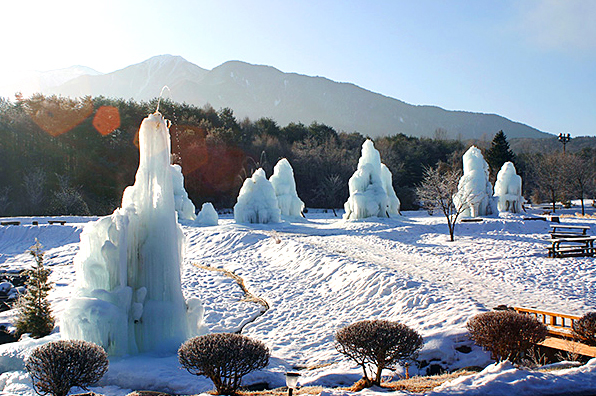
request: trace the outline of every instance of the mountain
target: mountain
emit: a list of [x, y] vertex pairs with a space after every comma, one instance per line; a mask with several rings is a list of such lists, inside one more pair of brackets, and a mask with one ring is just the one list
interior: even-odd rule
[[292, 73], [285, 73], [268, 66], [254, 65], [238, 61], [227, 62], [211, 70], [205, 70], [179, 56], [162, 55], [111, 73], [80, 76], [64, 83], [44, 90], [44, 92], [76, 97], [85, 95], [130, 98], [138, 100], [149, 100], [160, 95], [163, 86], [169, 86], [172, 100], [202, 106], [210, 103], [215, 109], [230, 107], [238, 119], [248, 117], [254, 120], [263, 117], [270, 117], [283, 126], [291, 122], [301, 122], [307, 125], [315, 121], [329, 125], [340, 131], [351, 132], [355, 131], [374, 137], [401, 133], [412, 136], [433, 136], [438, 128], [445, 130], [449, 138], [469, 139], [489, 136], [502, 129], [509, 138], [544, 138], [553, 136], [521, 123], [514, 122], [498, 115], [446, 110], [433, 106], [417, 106], [367, 90], [350, 83], [338, 83], [322, 77], [313, 77]]
[[4, 82], [0, 84], [0, 96], [9, 97], [14, 97], [14, 93], [21, 92], [24, 96], [29, 96], [34, 93], [39, 92], [46, 92], [71, 80], [81, 76], [95, 76], [103, 74], [89, 67], [81, 66], [73, 66], [68, 68], [53, 70], [44, 72], [36, 71], [23, 71], [11, 76]]

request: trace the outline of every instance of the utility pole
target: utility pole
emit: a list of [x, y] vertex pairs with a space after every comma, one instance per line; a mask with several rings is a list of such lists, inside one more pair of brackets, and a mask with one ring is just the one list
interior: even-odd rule
[[563, 144], [564, 152], [565, 154], [566, 149], [566, 145], [571, 139], [570, 135], [569, 133], [565, 134], [564, 133], [560, 133], [558, 136], [558, 140]]

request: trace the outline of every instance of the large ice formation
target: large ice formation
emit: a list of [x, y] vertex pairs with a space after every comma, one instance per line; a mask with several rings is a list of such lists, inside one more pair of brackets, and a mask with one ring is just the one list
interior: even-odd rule
[[372, 141], [367, 139], [362, 146], [362, 152], [356, 171], [349, 180], [348, 184], [350, 196], [344, 206], [345, 210], [344, 219], [359, 219], [376, 216], [377, 217], [388, 217], [399, 214], [400, 206], [400, 202], [394, 191], [392, 184], [392, 176], [389, 170], [385, 165], [381, 163], [379, 152], [375, 149]]
[[238, 196], [236, 205], [234, 207], [234, 217], [236, 222], [241, 224], [256, 223], [276, 223], [281, 222], [281, 213], [272, 183], [267, 179], [263, 169], [259, 168], [254, 173], [251, 178], [247, 178], [244, 182]]
[[458, 206], [463, 205], [465, 209], [461, 212], [463, 217], [471, 217], [482, 216], [494, 213], [493, 189], [488, 178], [489, 174], [488, 165], [484, 159], [481, 150], [472, 145], [463, 156], [463, 174], [458, 185], [458, 191], [454, 199], [454, 203]]
[[133, 354], [147, 351], [164, 352], [175, 351], [182, 341], [201, 332], [202, 306], [198, 299], [185, 301], [182, 293], [180, 269], [183, 257], [184, 235], [176, 220], [172, 172], [170, 165], [170, 138], [165, 119], [157, 111], [142, 122], [139, 133], [140, 162], [134, 184], [124, 191], [121, 207], [112, 214], [87, 225], [81, 236], [80, 250], [74, 259], [77, 276], [76, 291], [70, 300], [61, 320], [61, 330], [64, 338], [88, 340], [102, 346], [111, 355]]
[[304, 208], [304, 204], [297, 195], [296, 187], [293, 170], [288, 160], [283, 158], [274, 166], [273, 174], [269, 179], [274, 189], [282, 216], [298, 217], [301, 216]]
[[173, 186], [176, 212], [178, 213], [178, 219], [185, 220], [195, 220], [196, 217], [195, 212], [195, 206], [189, 198], [184, 186], [184, 178], [181, 166], [177, 164], [171, 165], [173, 182]]
[[522, 196], [522, 179], [516, 172], [515, 165], [511, 162], [505, 162], [497, 175], [497, 179], [494, 188], [494, 196], [498, 198], [498, 208], [499, 212], [508, 212], [517, 213], [521, 212], [522, 206], [524, 202], [524, 198]]
[[197, 216], [195, 223], [200, 225], [207, 226], [214, 226], [218, 225], [218, 216], [217, 212], [211, 203], [208, 202], [203, 204], [201, 210]]

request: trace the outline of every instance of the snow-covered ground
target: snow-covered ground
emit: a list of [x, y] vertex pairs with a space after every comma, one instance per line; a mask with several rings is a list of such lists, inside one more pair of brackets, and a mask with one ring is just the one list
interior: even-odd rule
[[[271, 388], [285, 385], [284, 373], [289, 370], [301, 370], [300, 385], [343, 386], [352, 384], [361, 377], [360, 370], [335, 350], [333, 343], [335, 330], [361, 319], [384, 319], [400, 321], [419, 331], [426, 340], [418, 359], [425, 362], [422, 368], [410, 367], [410, 373], [424, 373], [433, 364], [450, 370], [474, 365], [483, 367], [491, 363], [488, 354], [472, 344], [466, 335], [465, 323], [471, 316], [502, 304], [535, 308], [579, 315], [596, 309], [596, 268], [593, 258], [572, 258], [554, 259], [546, 257], [548, 222], [523, 220], [523, 214], [486, 218], [481, 222], [457, 224], [455, 242], [449, 242], [444, 217], [420, 212], [406, 212], [398, 218], [345, 221], [331, 214], [310, 211], [306, 219], [265, 225], [238, 225], [228, 216], [220, 217], [219, 225], [210, 227], [184, 226], [187, 242], [182, 286], [186, 297], [197, 297], [204, 301], [206, 326], [212, 331], [238, 331], [264, 342], [271, 348], [273, 357], [267, 369], [244, 377], [247, 384], [266, 382]], [[85, 223], [96, 218], [65, 218], [67, 225], [48, 225], [43, 218], [17, 218], [23, 225], [0, 227], [0, 271], [14, 271], [31, 266], [32, 259], [26, 251], [38, 238], [46, 250], [46, 264], [51, 266], [54, 288], [50, 295], [55, 314], [59, 318], [72, 291], [75, 277], [72, 261], [78, 250], [79, 236]], [[435, 390], [435, 394], [550, 394], [596, 390], [596, 360], [585, 366], [548, 373], [532, 373], [503, 364], [489, 366], [484, 372], [453, 381]], [[132, 389], [147, 389], [179, 394], [195, 394], [213, 389], [211, 382], [203, 377], [192, 376], [181, 368], [175, 356], [141, 355], [111, 359], [109, 372], [94, 391], [108, 395], [124, 395]], [[27, 373], [22, 371], [22, 359], [31, 345], [60, 337], [59, 322], [55, 333], [43, 340], [28, 340], [0, 346], [0, 387], [2, 394], [34, 395]], [[234, 280], [217, 271], [202, 269], [196, 265], [226, 269], [242, 277], [249, 291], [267, 302], [270, 309], [261, 315], [262, 306], [245, 300], [243, 293]], [[561, 218], [561, 222], [591, 225], [591, 235], [596, 235], [596, 219]], [[0, 313], [0, 323], [10, 324], [13, 312]], [[472, 352], [463, 353], [455, 349], [463, 345], [471, 346]], [[330, 389], [325, 394], [338, 395], [347, 392]], [[399, 370], [395, 373], [387, 371], [386, 376], [404, 374]], [[39, 220], [40, 226], [31, 225], [32, 220]]]

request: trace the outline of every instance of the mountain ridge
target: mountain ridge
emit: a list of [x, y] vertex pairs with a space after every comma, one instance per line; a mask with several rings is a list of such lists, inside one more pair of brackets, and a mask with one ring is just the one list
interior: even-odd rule
[[434, 105], [413, 105], [392, 97], [373, 92], [349, 82], [337, 82], [322, 76], [308, 76], [296, 73], [286, 73], [268, 65], [255, 65], [236, 60], [225, 62], [211, 70], [203, 69], [180, 56], [159, 55], [110, 73], [78, 76], [62, 84], [47, 88], [42, 93], [77, 97], [89, 95], [94, 96], [121, 97], [125, 99], [150, 100], [159, 95], [163, 86], [169, 86], [172, 100], [199, 106], [209, 104], [217, 109], [227, 107], [231, 108], [238, 119], [247, 117], [254, 120], [263, 117], [272, 118], [282, 126], [292, 122], [301, 122], [307, 125], [316, 122], [326, 124], [340, 131], [352, 132], [356, 131], [368, 136], [375, 137], [402, 133], [409, 136], [432, 137], [438, 129], [445, 131], [448, 138], [471, 139], [503, 130], [509, 138], [544, 138], [554, 136], [522, 123], [513, 121], [496, 114], [444, 109]]

